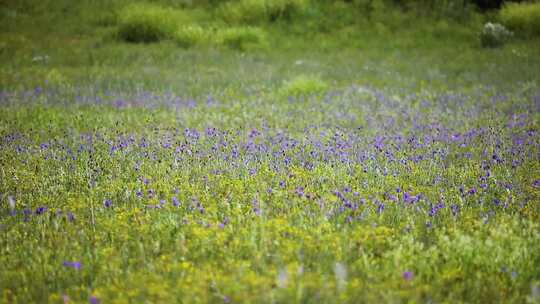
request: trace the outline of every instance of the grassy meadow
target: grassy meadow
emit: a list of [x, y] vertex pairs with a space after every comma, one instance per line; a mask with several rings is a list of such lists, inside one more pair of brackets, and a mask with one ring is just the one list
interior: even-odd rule
[[[498, 10], [483, 12], [463, 1], [397, 1], [369, 0], [343, 1], [319, 0], [165, 0], [142, 2], [122, 0], [3, 0], [0, 5], [0, 303], [540, 303], [540, 24], [540, 3], [510, 4]], [[479, 36], [486, 22], [503, 23], [513, 34], [500, 45], [484, 46]]]

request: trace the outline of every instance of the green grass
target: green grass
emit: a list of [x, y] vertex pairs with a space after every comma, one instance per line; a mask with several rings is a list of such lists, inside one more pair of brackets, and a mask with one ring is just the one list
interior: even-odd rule
[[[405, 11], [379, 1], [367, 9], [358, 2], [311, 2], [299, 12], [253, 22], [223, 19], [221, 5], [241, 5], [249, 2], [189, 1], [152, 1], [152, 10], [173, 15], [170, 30], [151, 43], [134, 43], [118, 39], [131, 1], [7, 1], [0, 3], [0, 183], [0, 303], [65, 302], [88, 303], [93, 296], [103, 303], [319, 303], [484, 302], [537, 303], [540, 283], [540, 195], [538, 185], [540, 133], [540, 40], [536, 37], [515, 37], [500, 48], [482, 49], [478, 34], [489, 17], [472, 13], [466, 22], [457, 17], [437, 20], [416, 10]], [[280, 4], [309, 2], [280, 0]], [[165, 21], [157, 17], [146, 24]]]
[[510, 3], [504, 6], [502, 10], [500, 11], [499, 16], [500, 21], [509, 28], [521, 36], [536, 36], [540, 35], [540, 2], [532, 3]]

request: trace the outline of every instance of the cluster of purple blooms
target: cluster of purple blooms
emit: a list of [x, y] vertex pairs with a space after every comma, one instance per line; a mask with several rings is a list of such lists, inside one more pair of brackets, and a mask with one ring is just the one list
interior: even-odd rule
[[[216, 177], [242, 180], [255, 179], [269, 171], [276, 176], [276, 180], [268, 180], [262, 188], [244, 198], [245, 208], [257, 216], [272, 211], [273, 205], [266, 202], [281, 193], [286, 193], [285, 199], [315, 202], [330, 217], [342, 218], [348, 221], [361, 220], [370, 214], [383, 216], [393, 210], [413, 210], [431, 222], [444, 212], [458, 218], [465, 206], [489, 204], [493, 210], [513, 208], [508, 193], [523, 207], [532, 199], [531, 189], [540, 188], [540, 178], [531, 175], [524, 186], [523, 178], [516, 178], [514, 173], [540, 160], [540, 137], [526, 105], [514, 108], [514, 112], [500, 117], [503, 121], [487, 126], [463, 123], [459, 120], [443, 123], [406, 106], [416, 100], [433, 110], [432, 115], [453, 111], [462, 118], [474, 118], [483, 108], [474, 104], [461, 109], [471, 96], [456, 94], [442, 94], [434, 96], [408, 95], [397, 101], [385, 92], [369, 88], [352, 87], [336, 98], [329, 96], [319, 106], [332, 103], [328, 115], [329, 123], [309, 123], [310, 119], [300, 128], [284, 130], [264, 122], [236, 128], [219, 128], [215, 126], [163, 128], [153, 127], [152, 131], [93, 131], [46, 137], [39, 142], [33, 142], [28, 134], [14, 132], [1, 134], [0, 149], [16, 163], [27, 165], [30, 159], [41, 159], [43, 166], [63, 167], [68, 174], [78, 174], [82, 164], [86, 179], [83, 187], [102, 190], [116, 178], [106, 167], [113, 163], [122, 173], [137, 180], [137, 186], [127, 190], [145, 210], [177, 210], [196, 213], [203, 217], [207, 213], [200, 193], [180, 192], [172, 181], [169, 189], [158, 188], [153, 179], [166, 179], [178, 176], [177, 172], [191, 172], [190, 182], [204, 185], [204, 196], [216, 197], [210, 181]], [[147, 104], [176, 107], [185, 106], [213, 108], [221, 102], [211, 95], [202, 101], [181, 98], [170, 93], [159, 95], [138, 90], [129, 96], [110, 95], [108, 100], [77, 99], [82, 103], [111, 102], [119, 107], [138, 106], [142, 99]], [[26, 220], [46, 214], [51, 210], [23, 197], [17, 197], [24, 203], [7, 209], [7, 214]], [[112, 213], [126, 201], [133, 198], [106, 192], [100, 208]], [[358, 90], [368, 95], [367, 100], [355, 106], [365, 112], [363, 117], [353, 118], [353, 101]], [[25, 101], [37, 98], [54, 100], [52, 93], [40, 89], [25, 93]], [[166, 164], [160, 168], [167, 172], [159, 177], [149, 176], [143, 169], [148, 164]], [[320, 168], [329, 168], [347, 177], [337, 181], [330, 176], [318, 176]], [[446, 171], [450, 167], [463, 169], [459, 177], [449, 175]], [[423, 170], [424, 175], [408, 182], [408, 178], [415, 174], [415, 168]], [[64, 216], [70, 221], [75, 220], [72, 212], [57, 212], [57, 216]], [[294, 174], [301, 169], [309, 176], [301, 181]], [[57, 194], [43, 188], [42, 196], [49, 199]], [[487, 102], [496, 104], [508, 102], [508, 98], [496, 98]], [[3, 94], [3, 102], [23, 97]], [[62, 184], [51, 175], [51, 183]], [[106, 166], [97, 160], [108, 160]], [[441, 189], [441, 194], [429, 189]], [[71, 191], [65, 187], [63, 193]]]

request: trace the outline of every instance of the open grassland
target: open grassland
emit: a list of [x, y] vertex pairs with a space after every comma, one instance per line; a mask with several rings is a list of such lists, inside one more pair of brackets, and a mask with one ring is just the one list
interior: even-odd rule
[[[370, 16], [358, 13], [354, 3], [338, 2], [311, 9], [307, 1], [296, 1], [291, 14], [277, 8], [255, 20], [242, 18], [242, 6], [229, 4], [199, 6], [162, 1], [153, 14], [172, 14], [186, 26], [164, 32], [157, 42], [133, 44], [121, 37], [130, 1], [79, 1], [44, 1], [41, 6], [26, 0], [2, 2], [0, 44], [0, 303], [351, 303], [494, 303], [498, 302], [537, 303], [540, 299], [540, 42], [537, 37], [514, 37], [502, 48], [482, 49], [477, 36], [484, 22], [493, 16], [469, 12], [465, 21], [458, 18], [439, 19], [389, 7], [372, 9]], [[326, 11], [336, 15], [332, 18], [320, 18]]]

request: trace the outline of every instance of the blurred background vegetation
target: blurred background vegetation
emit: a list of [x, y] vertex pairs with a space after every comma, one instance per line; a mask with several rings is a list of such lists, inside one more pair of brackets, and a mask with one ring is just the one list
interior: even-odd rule
[[[539, 1], [441, 0], [200, 0], [162, 0], [139, 2], [123, 0], [83, 0], [79, 1], [45, 0], [2, 0], [0, 4], [0, 88], [9, 91], [58, 86], [83, 88], [90, 85], [93, 90], [130, 90], [136, 88], [147, 90], [170, 91], [187, 96], [195, 97], [217, 92], [233, 91], [240, 94], [260, 90], [274, 90], [296, 77], [310, 76], [336, 86], [358, 83], [376, 86], [397, 86], [416, 89], [423, 86], [443, 89], [482, 84], [503, 87], [511, 83], [540, 79], [540, 5]], [[499, 23], [512, 35], [493, 33], [492, 28], [483, 29], [488, 22]]]

